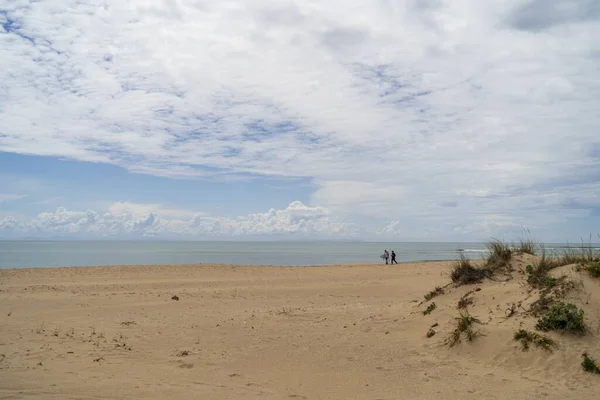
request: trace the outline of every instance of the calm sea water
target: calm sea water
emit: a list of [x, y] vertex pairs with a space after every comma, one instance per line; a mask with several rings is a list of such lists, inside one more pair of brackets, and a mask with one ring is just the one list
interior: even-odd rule
[[395, 250], [398, 262], [407, 261], [452, 260], [457, 258], [459, 249], [470, 259], [480, 259], [486, 255], [485, 245], [481, 243], [414, 243], [334, 242], [179, 242], [171, 241], [0, 241], [0, 268], [123, 265], [148, 264], [199, 264], [204, 263], [227, 264], [301, 266], [353, 263], [375, 263], [382, 262], [380, 256], [384, 250]]
[[397, 261], [446, 260], [457, 258], [458, 249], [463, 249], [470, 258], [479, 258], [485, 253], [485, 246], [480, 243], [383, 243], [361, 242], [188, 242], [162, 241], [0, 241], [0, 268], [121, 265], [150, 264], [196, 264], [205, 263], [228, 264], [301, 266], [353, 263], [375, 263], [383, 261], [379, 257], [385, 249], [397, 251]]

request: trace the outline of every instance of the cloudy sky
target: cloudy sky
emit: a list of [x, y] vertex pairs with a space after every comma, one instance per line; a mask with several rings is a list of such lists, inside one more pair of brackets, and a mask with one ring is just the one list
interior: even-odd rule
[[0, 237], [47, 236], [217, 238], [231, 237], [354, 238], [374, 240], [482, 240], [492, 236], [513, 239], [525, 226], [541, 241], [575, 241], [600, 231], [600, 0], [253, 0], [0, 0]]

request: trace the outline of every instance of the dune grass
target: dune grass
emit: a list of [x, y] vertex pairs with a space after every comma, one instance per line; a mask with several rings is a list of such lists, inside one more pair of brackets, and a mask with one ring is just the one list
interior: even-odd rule
[[451, 272], [450, 279], [451, 277], [452, 282], [458, 285], [473, 284], [482, 282], [484, 278], [488, 275], [488, 271], [483, 268], [479, 268], [472, 265], [471, 262], [464, 254], [460, 253], [459, 256], [459, 260], [457, 260]]
[[521, 237], [518, 239], [518, 243], [513, 249], [514, 252], [535, 255], [539, 246], [531, 237], [529, 230], [524, 230], [526, 234], [525, 237]]
[[486, 261], [486, 267], [492, 269], [492, 270], [504, 267], [508, 264], [512, 256], [513, 251], [510, 245], [497, 239], [493, 239], [487, 243], [486, 242], [486, 247], [489, 251], [489, 255]]
[[558, 285], [559, 279], [551, 277], [549, 274], [550, 271], [560, 266], [560, 263], [557, 263], [555, 259], [546, 256], [545, 250], [543, 249], [540, 259], [532, 265], [526, 265], [526, 271], [528, 275], [527, 282], [533, 287], [539, 289], [548, 289]]
[[449, 337], [446, 342], [449, 347], [453, 347], [460, 342], [463, 335], [464, 334], [466, 338], [469, 342], [473, 341], [476, 337], [481, 335], [480, 331], [476, 331], [472, 328], [474, 324], [481, 324], [481, 321], [477, 318], [472, 316], [466, 311], [460, 311], [459, 317], [455, 318], [456, 322], [456, 327]]
[[467, 295], [464, 296], [459, 299], [457, 306], [457, 307], [459, 310], [464, 309], [473, 304], [473, 299]]
[[444, 291], [442, 287], [436, 286], [435, 288], [424, 296], [425, 300], [428, 301], [439, 295], [444, 294]]

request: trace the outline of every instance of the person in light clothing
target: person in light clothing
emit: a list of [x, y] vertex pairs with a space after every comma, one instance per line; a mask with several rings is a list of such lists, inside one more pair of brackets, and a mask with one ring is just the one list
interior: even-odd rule
[[387, 249], [386, 249], [381, 257], [383, 259], [384, 259], [386, 264], [388, 264], [389, 257], [389, 253], [388, 253]]

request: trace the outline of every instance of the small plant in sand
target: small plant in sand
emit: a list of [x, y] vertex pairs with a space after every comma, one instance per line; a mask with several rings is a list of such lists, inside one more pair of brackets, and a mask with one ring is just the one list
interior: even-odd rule
[[548, 351], [552, 351], [553, 349], [558, 347], [555, 341], [543, 335], [523, 329], [519, 329], [514, 336], [514, 340], [520, 343], [523, 351], [527, 351], [532, 343], [537, 347]]
[[480, 283], [487, 275], [488, 271], [484, 269], [473, 266], [468, 258], [464, 254], [460, 253], [459, 258], [456, 263], [452, 270], [450, 277], [453, 283], [460, 285]]
[[462, 309], [466, 309], [468, 306], [473, 304], [473, 299], [467, 295], [461, 297], [459, 301], [458, 302], [457, 307], [460, 311]]
[[481, 324], [481, 321], [477, 318], [472, 316], [466, 311], [461, 311], [459, 317], [455, 318], [456, 322], [456, 327], [449, 337], [446, 342], [450, 348], [461, 342], [461, 337], [464, 335], [469, 342], [473, 341], [477, 336], [481, 335], [480, 331], [476, 331], [472, 328], [474, 324]]
[[559, 283], [559, 279], [549, 276], [549, 271], [557, 266], [553, 263], [547, 260], [543, 254], [540, 261], [534, 265], [527, 265], [526, 268], [527, 278], [527, 282], [533, 287], [539, 289], [550, 289], [554, 287]]
[[444, 291], [442, 287], [436, 286], [434, 290], [431, 291], [424, 296], [425, 300], [428, 301], [439, 295], [444, 294]]
[[584, 317], [584, 311], [578, 308], [573, 304], [564, 302], [560, 302], [551, 306], [549, 310], [539, 319], [536, 325], [536, 329], [542, 331], [558, 331], [570, 333], [584, 334], [586, 331], [586, 327]]
[[595, 359], [590, 357], [587, 353], [588, 352], [586, 352], [582, 354], [583, 360], [581, 365], [584, 370], [585, 371], [591, 373], [600, 374], [600, 363], [597, 363]]
[[423, 315], [427, 315], [434, 311], [437, 307], [436, 303], [434, 302], [432, 302], [427, 308], [427, 309], [423, 311]]
[[592, 262], [591, 264], [583, 266], [583, 270], [585, 270], [591, 276], [595, 278], [600, 278], [600, 262]]

